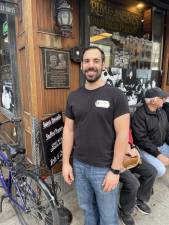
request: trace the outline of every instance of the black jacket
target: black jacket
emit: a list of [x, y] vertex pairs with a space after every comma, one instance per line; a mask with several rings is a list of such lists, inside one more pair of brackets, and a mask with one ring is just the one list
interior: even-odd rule
[[169, 127], [166, 113], [163, 109], [159, 109], [155, 112], [151, 112], [148, 108], [145, 102], [141, 107], [137, 109], [133, 115], [132, 120], [132, 126], [134, 143], [140, 147], [142, 149], [152, 155], [156, 157], [160, 154], [160, 152], [157, 147], [162, 146], [165, 141], [168, 145], [169, 143]]
[[169, 103], [167, 101], [165, 104], [164, 102], [163, 108], [165, 111], [167, 115], [168, 120], [169, 122]]

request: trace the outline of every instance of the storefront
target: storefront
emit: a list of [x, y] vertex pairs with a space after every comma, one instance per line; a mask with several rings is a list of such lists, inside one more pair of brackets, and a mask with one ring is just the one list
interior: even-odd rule
[[102, 77], [108, 83], [119, 88], [127, 95], [129, 106], [133, 107], [138, 104], [139, 104], [145, 91], [152, 87], [161, 86], [162, 78], [163, 41], [164, 36], [164, 23], [166, 14], [165, 10], [154, 5], [136, 1], [100, 1], [90, 0], [90, 44], [98, 46], [103, 49], [106, 55], [106, 70], [103, 72]]
[[[25, 147], [27, 156], [33, 163], [39, 163], [42, 155], [42, 150], [41, 121], [57, 112], [64, 112], [68, 93], [72, 90], [76, 89], [79, 85], [79, 64], [70, 61], [70, 50], [74, 47], [79, 45], [79, 18], [77, 1], [68, 1], [66, 5], [67, 14], [65, 18], [63, 1], [30, 0], [6, 1], [0, 2], [0, 112], [0, 120], [4, 120], [9, 118], [18, 117], [22, 117], [22, 123], [18, 130], [14, 127], [4, 127], [1, 132], [7, 141], [14, 142], [21, 141]], [[61, 23], [68, 23], [71, 29], [69, 33], [68, 27], [63, 24], [60, 28], [57, 19], [59, 11], [63, 12], [60, 17]], [[73, 15], [73, 27], [70, 26]], [[74, 11], [71, 15], [72, 7]]]
[[[157, 0], [145, 0], [141, 2], [136, 0], [88, 0], [84, 1], [78, 0], [71, 0], [67, 1], [59, 0], [16, 0], [16, 4], [11, 0], [11, 7], [16, 6], [17, 12], [10, 10], [2, 12], [3, 7], [0, 6], [1, 11], [0, 18], [0, 105], [1, 110], [0, 119], [10, 118], [14, 116], [21, 116], [22, 120], [22, 128], [20, 129], [27, 152], [27, 156], [33, 161], [39, 160], [42, 150], [40, 130], [40, 125], [41, 121], [57, 112], [64, 112], [68, 94], [80, 86], [83, 82], [83, 77], [80, 72], [80, 54], [83, 48], [88, 45], [97, 45], [105, 51], [106, 57], [106, 70], [103, 71], [102, 78], [110, 84], [118, 87], [128, 96], [129, 104], [132, 107], [139, 103], [142, 96], [145, 90], [151, 87], [158, 86], [162, 86], [164, 90], [169, 90], [169, 28], [165, 25], [169, 23], [169, 5], [165, 0], [161, 1]], [[12, 128], [8, 130], [8, 136], [16, 142], [16, 130]], [[68, 12], [60, 17], [59, 22], [57, 17], [61, 11], [65, 10], [65, 2], [67, 3], [66, 8]], [[64, 22], [69, 24], [69, 33], [67, 33], [67, 25], [60, 24]], [[9, 1], [2, 1], [6, 6]]]
[[[17, 67], [18, 67], [17, 62], [16, 40], [15, 25], [15, 17], [17, 14], [17, 5], [15, 4], [1, 2], [0, 5], [0, 109], [1, 113], [0, 117], [2, 120], [6, 118], [19, 117], [20, 115], [20, 102], [19, 104], [20, 99], [19, 86], [18, 72]], [[21, 134], [14, 126], [9, 129], [11, 130], [10, 134], [6, 135], [6, 138], [11, 141], [18, 141], [18, 134], [22, 140]], [[1, 129], [1, 135], [5, 135], [6, 128], [5, 127]]]

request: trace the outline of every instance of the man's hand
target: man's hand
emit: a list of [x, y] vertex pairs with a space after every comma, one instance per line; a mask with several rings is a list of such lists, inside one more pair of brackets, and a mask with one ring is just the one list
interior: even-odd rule
[[118, 186], [119, 180], [119, 175], [115, 174], [113, 174], [110, 170], [106, 175], [102, 185], [103, 187], [103, 191], [105, 192], [109, 192], [116, 188], [117, 184]]
[[160, 154], [156, 157], [166, 166], [168, 166], [169, 164], [169, 158], [162, 154]]
[[69, 164], [63, 164], [62, 169], [62, 174], [66, 183], [70, 185], [71, 185], [74, 180], [73, 170], [71, 165]]
[[128, 153], [131, 157], [135, 157], [139, 155], [137, 154], [139, 154], [137, 149], [133, 147], [134, 148], [129, 147], [131, 148], [128, 148]]

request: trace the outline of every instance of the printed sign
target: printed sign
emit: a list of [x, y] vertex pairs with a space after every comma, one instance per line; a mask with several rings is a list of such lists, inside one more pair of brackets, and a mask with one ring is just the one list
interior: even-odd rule
[[46, 119], [41, 121], [41, 126], [43, 142], [43, 147], [44, 151], [45, 161], [49, 170], [50, 169], [62, 158], [62, 135], [64, 123], [63, 122], [62, 114], [63, 113], [59, 112], [50, 117], [49, 117]]
[[5, 2], [0, 2], [0, 13], [8, 14], [13, 15], [17, 15], [17, 5], [15, 3]]

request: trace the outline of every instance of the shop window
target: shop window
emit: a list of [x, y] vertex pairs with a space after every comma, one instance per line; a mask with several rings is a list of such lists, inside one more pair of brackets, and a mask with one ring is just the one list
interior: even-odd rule
[[8, 31], [8, 26], [7, 19], [5, 15], [1, 15], [0, 20], [0, 100], [1, 112], [9, 116], [14, 114], [14, 102], [12, 78], [11, 70], [10, 53], [9, 42], [8, 35], [9, 29]]
[[[150, 19], [152, 7], [147, 5], [145, 7], [147, 13], [145, 15], [143, 9], [137, 13], [129, 12], [127, 6], [123, 7], [118, 5], [118, 3], [114, 4], [104, 0], [99, 1], [91, 0], [90, 29], [90, 44], [98, 46], [105, 52], [106, 60], [106, 69], [102, 74], [102, 79], [111, 85], [119, 88], [127, 95], [129, 106], [134, 106], [141, 103], [143, 95], [147, 89], [161, 85], [161, 66], [162, 44], [162, 40], [163, 30], [160, 30], [163, 26], [162, 14], [153, 12], [152, 14], [153, 26], [150, 26]], [[149, 21], [145, 21], [146, 18]], [[158, 29], [155, 27], [158, 26]]]

